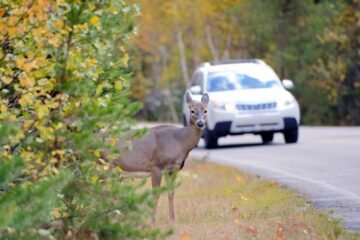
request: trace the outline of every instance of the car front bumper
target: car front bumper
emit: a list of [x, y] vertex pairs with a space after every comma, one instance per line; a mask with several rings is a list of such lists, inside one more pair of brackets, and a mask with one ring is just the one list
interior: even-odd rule
[[227, 135], [237, 135], [247, 133], [275, 132], [281, 132], [288, 129], [293, 129], [298, 127], [300, 118], [298, 110], [293, 108], [291, 109], [286, 109], [282, 111], [266, 112], [258, 112], [249, 114], [243, 113], [234, 113], [217, 110], [214, 110], [208, 118], [208, 126], [209, 130], [214, 132], [218, 138]]

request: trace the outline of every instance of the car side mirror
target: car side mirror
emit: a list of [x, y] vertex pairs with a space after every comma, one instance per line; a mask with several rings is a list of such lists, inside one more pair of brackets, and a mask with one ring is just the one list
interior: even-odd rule
[[292, 90], [294, 87], [293, 81], [291, 80], [286, 79], [282, 80], [282, 85], [283, 85], [285, 89], [290, 90]]
[[189, 90], [191, 93], [192, 94], [196, 94], [194, 95], [201, 94], [201, 86], [197, 85], [193, 85], [195, 86], [191, 86]]

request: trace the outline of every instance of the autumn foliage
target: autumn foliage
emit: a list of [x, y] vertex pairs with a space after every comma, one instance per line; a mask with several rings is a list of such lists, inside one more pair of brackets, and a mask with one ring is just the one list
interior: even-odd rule
[[360, 125], [360, 91], [359, 52], [359, 22], [360, 0], [308, 0], [300, 1], [278, 0], [269, 1], [255, 0], [182, 0], [164, 1], [132, 0], [140, 3], [142, 15], [138, 18], [139, 34], [135, 39], [135, 43], [141, 51], [137, 51], [137, 72], [133, 89], [133, 96], [144, 102], [146, 107], [143, 112], [143, 118], [180, 121], [182, 97], [195, 68], [202, 62], [215, 62], [220, 60], [244, 58], [259, 58], [264, 60], [274, 68], [281, 79], [292, 79], [295, 84], [294, 94], [300, 102], [303, 124]]
[[[11, 1], [1, 0], [0, 5], [0, 223], [0, 239], [37, 239], [41, 237], [45, 239], [63, 238], [70, 239], [120, 239], [154, 238], [159, 236], [159, 232], [149, 228], [147, 218], [151, 204], [151, 192], [137, 192], [138, 186], [126, 184], [117, 170], [110, 171], [107, 162], [98, 160], [102, 148], [112, 149], [116, 139], [128, 130], [133, 122], [133, 115], [138, 110], [140, 105], [129, 100], [128, 89], [131, 74], [128, 69], [128, 61], [127, 44], [134, 31], [134, 17], [138, 15], [138, 7], [119, 0], [105, 1], [26, 0]], [[103, 141], [100, 132], [106, 132], [108, 141]]]

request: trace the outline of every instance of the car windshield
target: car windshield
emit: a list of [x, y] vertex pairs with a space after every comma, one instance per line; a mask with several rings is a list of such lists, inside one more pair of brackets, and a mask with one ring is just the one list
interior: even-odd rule
[[235, 90], [242, 89], [247, 89], [268, 88], [279, 87], [280, 83], [276, 75], [272, 72], [265, 74], [261, 72], [251, 72], [243, 73], [245, 72], [224, 71], [219, 72], [210, 72], [208, 76], [207, 87], [208, 92], [225, 91]]

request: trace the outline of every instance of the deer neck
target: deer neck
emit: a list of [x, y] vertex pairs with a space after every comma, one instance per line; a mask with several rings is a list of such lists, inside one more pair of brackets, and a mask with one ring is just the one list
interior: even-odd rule
[[181, 129], [180, 138], [180, 139], [183, 143], [183, 146], [189, 151], [196, 146], [202, 134], [203, 130], [202, 130], [198, 128], [194, 125], [190, 123], [185, 127]]

